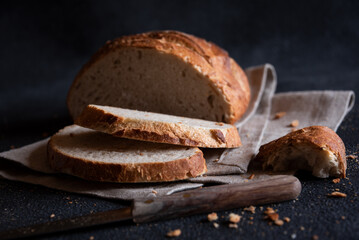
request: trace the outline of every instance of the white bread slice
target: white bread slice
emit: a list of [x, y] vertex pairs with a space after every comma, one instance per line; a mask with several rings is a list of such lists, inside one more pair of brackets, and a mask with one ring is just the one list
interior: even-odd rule
[[116, 136], [126, 138], [154, 142], [174, 144], [188, 146], [215, 148], [233, 148], [241, 145], [239, 134], [235, 126], [227, 124], [202, 120], [148, 112], [113, 107], [94, 105], [88, 105], [83, 111], [81, 115], [76, 119], [75, 123], [83, 127], [89, 128]]
[[250, 97], [250, 91], [248, 81], [244, 72], [233, 59], [228, 56], [227, 52], [212, 43], [191, 35], [173, 31], [160, 31], [121, 37], [107, 43], [101, 48], [81, 70], [77, 75], [68, 93], [67, 104], [71, 115], [75, 120], [88, 104], [105, 105], [189, 117], [233, 124], [242, 116], [247, 109]]
[[181, 180], [198, 176], [205, 173], [207, 170], [205, 160], [200, 149], [196, 148], [146, 142], [117, 138], [110, 135], [74, 125], [71, 125], [61, 130], [50, 139], [48, 146], [48, 158], [50, 165], [54, 170], [83, 178], [88, 180], [99, 181], [128, 183], [143, 182], [160, 182]]

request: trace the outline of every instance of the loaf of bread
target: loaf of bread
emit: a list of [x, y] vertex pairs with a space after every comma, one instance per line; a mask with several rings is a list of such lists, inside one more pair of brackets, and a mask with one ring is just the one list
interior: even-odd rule
[[174, 144], [188, 146], [215, 148], [233, 148], [241, 145], [239, 134], [235, 126], [228, 124], [221, 123], [203, 120], [168, 115], [113, 107], [94, 105], [88, 105], [83, 111], [81, 115], [74, 121], [77, 125], [106, 133], [119, 137], [154, 142]]
[[83, 178], [88, 180], [99, 181], [128, 183], [143, 182], [160, 182], [181, 180], [198, 176], [204, 174], [207, 170], [205, 160], [200, 149], [196, 148], [146, 142], [126, 139], [114, 137], [110, 135], [73, 125], [61, 130], [50, 139], [48, 146], [48, 158], [51, 166], [54, 170]]
[[67, 102], [70, 113], [75, 120], [88, 104], [96, 104], [168, 114], [228, 123], [233, 123], [240, 119], [246, 110], [250, 99], [250, 91], [248, 81], [244, 72], [238, 65], [225, 51], [214, 44], [188, 34], [174, 31], [160, 31], [122, 37], [106, 43], [83, 67], [76, 77], [68, 93]]
[[271, 169], [275, 171], [302, 170], [309, 170], [315, 177], [326, 178], [330, 176], [337, 177], [345, 177], [346, 167], [347, 167], [344, 143], [338, 135], [334, 131], [327, 127], [321, 126], [310, 126], [290, 133], [278, 139], [261, 146], [255, 160], [262, 162], [264, 169]]

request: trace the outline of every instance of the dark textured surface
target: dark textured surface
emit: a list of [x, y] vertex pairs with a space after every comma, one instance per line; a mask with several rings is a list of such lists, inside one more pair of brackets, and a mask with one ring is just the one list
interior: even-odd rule
[[[55, 2], [51, 1], [9, 1], [1, 4], [0, 11], [0, 74], [0, 151], [7, 150], [12, 146], [18, 147], [42, 139], [44, 134], [51, 134], [71, 122], [65, 106], [66, 93], [76, 73], [85, 61], [107, 40], [123, 35], [158, 29], [174, 29], [194, 34], [214, 42], [226, 49], [243, 67], [269, 62], [275, 66], [278, 74], [278, 92], [323, 89], [353, 90], [359, 95], [359, 1], [334, 2], [326, 1], [303, 2], [295, 1], [250, 1], [246, 2], [226, 1], [219, 3], [212, 1], [72, 1]], [[89, 239], [91, 235], [96, 239], [151, 239], [164, 238], [168, 230], [179, 228], [183, 231], [180, 239], [310, 239], [315, 234], [321, 239], [359, 239], [359, 233], [359, 186], [358, 161], [348, 160], [348, 178], [335, 185], [330, 179], [322, 180], [299, 174], [304, 187], [298, 200], [272, 205], [282, 217], [287, 216], [292, 220], [280, 227], [267, 225], [259, 208], [254, 215], [239, 209], [232, 210], [243, 216], [238, 229], [227, 228], [226, 217], [229, 212], [220, 212], [220, 226], [217, 230], [206, 219], [206, 214], [161, 222], [137, 225], [128, 222], [47, 236], [42, 239]], [[126, 203], [67, 193], [27, 184], [0, 179], [0, 230], [74, 216], [121, 207]], [[338, 130], [346, 146], [348, 154], [357, 152], [359, 148], [358, 138], [359, 108], [357, 104]], [[336, 188], [348, 194], [347, 198], [334, 199], [325, 196]]]

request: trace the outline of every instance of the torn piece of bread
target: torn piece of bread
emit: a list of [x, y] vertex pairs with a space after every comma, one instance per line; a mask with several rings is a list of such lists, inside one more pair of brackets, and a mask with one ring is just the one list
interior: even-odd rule
[[88, 105], [76, 120], [75, 123], [83, 127], [89, 128], [116, 136], [126, 138], [154, 142], [174, 144], [188, 146], [215, 148], [233, 148], [241, 145], [239, 134], [235, 126], [227, 124], [202, 120], [148, 112], [104, 106], [94, 105]]
[[117, 138], [110, 135], [74, 125], [71, 125], [61, 130], [50, 139], [48, 146], [48, 158], [50, 165], [54, 170], [83, 178], [89, 180], [97, 181], [129, 183], [142, 182], [160, 182], [181, 180], [198, 176], [204, 174], [207, 170], [205, 160], [200, 149], [196, 148], [146, 142]]
[[228, 123], [235, 123], [245, 112], [248, 106], [250, 98], [250, 91], [248, 81], [244, 72], [232, 58], [223, 50], [214, 44], [188, 34], [174, 31], [159, 31], [127, 36], [110, 41], [98, 51], [77, 75], [68, 94], [67, 103], [71, 116], [76, 119], [85, 107], [89, 104], [105, 105], [188, 117]]
[[345, 177], [346, 167], [345, 147], [343, 142], [339, 136], [334, 131], [327, 127], [321, 126], [310, 126], [290, 133], [278, 139], [261, 146], [255, 160], [263, 162], [263, 168], [266, 169], [270, 168], [275, 171], [304, 170], [311, 171], [314, 176], [322, 178], [326, 178], [330, 176], [339, 177]]

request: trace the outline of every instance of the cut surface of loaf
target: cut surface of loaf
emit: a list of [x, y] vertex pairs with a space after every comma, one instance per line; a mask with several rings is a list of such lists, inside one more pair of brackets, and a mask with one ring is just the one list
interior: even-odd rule
[[330, 176], [339, 177], [345, 177], [346, 167], [346, 162], [345, 147], [343, 142], [339, 136], [334, 131], [327, 127], [321, 126], [310, 126], [290, 133], [278, 139], [261, 146], [258, 155], [256, 156], [256, 160], [263, 162], [263, 168], [266, 169], [270, 168], [276, 171], [299, 170], [304, 170], [311, 171], [314, 176], [322, 178], [326, 178]]
[[160, 32], [152, 32], [122, 37], [109, 42], [99, 50], [81, 70], [76, 77], [68, 94], [67, 103], [71, 116], [76, 119], [85, 107], [89, 104], [96, 104], [168, 114], [228, 123], [234, 123], [243, 115], [247, 108], [250, 98], [250, 91], [248, 81], [244, 72], [232, 58], [223, 50], [214, 44], [188, 34], [174, 31], [164, 31]]
[[134, 139], [153, 142], [165, 143], [189, 146], [216, 148], [230, 148], [239, 147], [241, 143], [238, 131], [233, 125], [197, 119], [188, 118], [169, 115], [113, 107], [94, 105], [88, 105], [83, 111], [81, 115], [76, 119], [75, 123], [81, 126], [110, 134], [119, 137]]
[[89, 180], [97, 181], [130, 183], [141, 182], [160, 182], [181, 180], [198, 176], [205, 173], [207, 170], [205, 160], [200, 149], [196, 148], [146, 142], [113, 137], [113, 136], [75, 125], [71, 125], [61, 130], [50, 139], [48, 146], [48, 158], [50, 165], [54, 170], [72, 175]]

